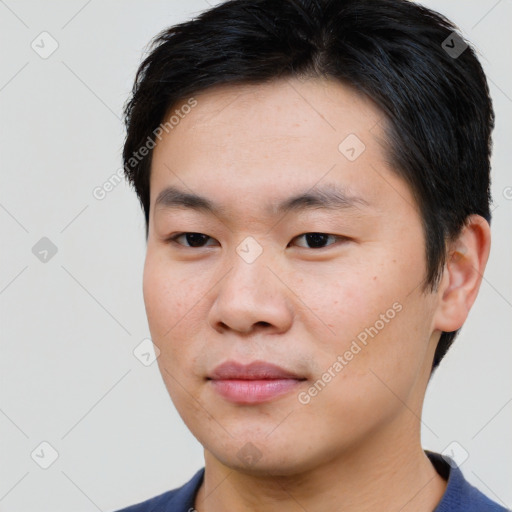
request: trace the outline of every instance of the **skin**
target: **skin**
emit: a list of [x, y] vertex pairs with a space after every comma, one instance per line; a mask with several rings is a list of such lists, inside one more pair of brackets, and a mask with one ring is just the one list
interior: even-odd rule
[[[424, 294], [421, 286], [426, 272], [425, 245], [419, 212], [408, 186], [389, 168], [381, 112], [372, 101], [339, 82], [316, 78], [279, 80], [265, 85], [221, 86], [196, 94], [197, 104], [154, 148], [150, 181], [151, 205], [143, 290], [151, 337], [161, 353], [157, 361], [168, 392], [186, 425], [205, 449], [205, 478], [194, 503], [198, 512], [236, 511], [433, 511], [447, 487], [424, 453], [420, 443], [421, 411], [435, 348], [442, 331], [452, 331], [462, 326], [476, 297], [489, 253], [490, 235], [486, 220], [472, 215], [458, 239], [449, 244], [447, 263], [437, 292]], [[307, 378], [290, 393], [261, 404], [234, 404], [217, 395], [207, 377], [215, 366], [230, 359], [246, 364], [255, 360], [270, 361]], [[267, 212], [266, 205], [331, 182], [370, 203], [351, 209], [326, 210], [316, 209], [277, 216]], [[307, 391], [350, 347], [357, 335], [374, 324], [397, 302], [402, 308], [306, 405], [298, 401], [298, 393]], [[169, 184], [205, 197], [223, 206], [225, 215], [212, 216], [189, 208], [154, 208], [157, 195]], [[337, 147], [350, 134], [355, 134], [367, 146], [357, 159], [349, 161]], [[248, 235], [255, 239], [264, 252], [250, 265], [235, 250]], [[202, 247], [189, 247], [186, 236], [169, 243], [169, 236], [185, 232], [207, 234]], [[347, 238], [328, 237], [320, 248], [309, 245], [304, 233], [324, 233]], [[253, 459], [238, 456], [248, 450], [252, 442]]]

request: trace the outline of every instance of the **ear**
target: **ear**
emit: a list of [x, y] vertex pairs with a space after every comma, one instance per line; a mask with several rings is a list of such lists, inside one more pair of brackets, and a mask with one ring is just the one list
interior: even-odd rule
[[447, 332], [452, 332], [462, 327], [475, 300], [478, 293], [488, 259], [490, 248], [490, 228], [488, 222], [482, 217], [476, 214], [468, 217], [464, 227], [457, 239], [449, 243], [447, 250], [447, 258], [442, 277], [437, 293], [439, 300], [436, 312], [433, 319], [434, 323], [434, 329]]

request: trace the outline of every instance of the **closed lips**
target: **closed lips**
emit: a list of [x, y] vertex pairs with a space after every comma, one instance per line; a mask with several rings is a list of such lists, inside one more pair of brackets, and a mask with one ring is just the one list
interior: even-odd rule
[[255, 361], [245, 365], [234, 361], [228, 361], [216, 367], [207, 379], [214, 380], [262, 380], [285, 379], [305, 380], [305, 378], [299, 375], [274, 364], [262, 361]]

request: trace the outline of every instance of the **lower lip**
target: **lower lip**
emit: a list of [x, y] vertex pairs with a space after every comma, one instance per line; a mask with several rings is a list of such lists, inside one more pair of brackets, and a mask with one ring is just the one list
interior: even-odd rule
[[302, 382], [296, 379], [277, 379], [255, 380], [246, 380], [230, 379], [228, 380], [211, 380], [212, 386], [223, 398], [236, 403], [243, 403], [247, 404], [265, 402], [287, 393], [296, 388]]

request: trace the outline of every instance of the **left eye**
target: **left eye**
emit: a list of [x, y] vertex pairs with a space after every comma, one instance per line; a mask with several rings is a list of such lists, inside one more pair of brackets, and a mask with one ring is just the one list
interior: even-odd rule
[[[315, 233], [306, 233], [298, 236], [296, 239], [304, 238], [304, 239], [308, 244], [314, 246], [305, 248], [323, 248], [329, 238], [336, 240], [343, 240], [344, 237], [323, 233], [319, 233], [313, 232]], [[327, 244], [328, 246], [333, 244]]]
[[[305, 233], [294, 238], [293, 240], [304, 238], [307, 244], [312, 247], [306, 247], [304, 248], [317, 249], [331, 245], [338, 240], [342, 241], [347, 240], [346, 237], [339, 236], [322, 233], [313, 232], [311, 233]], [[169, 238], [169, 240], [186, 247], [195, 248], [201, 248], [208, 239], [215, 240], [206, 234], [191, 232], [179, 233]], [[177, 240], [183, 237], [188, 245], [182, 244]], [[334, 240], [334, 242], [327, 244], [328, 239]]]

